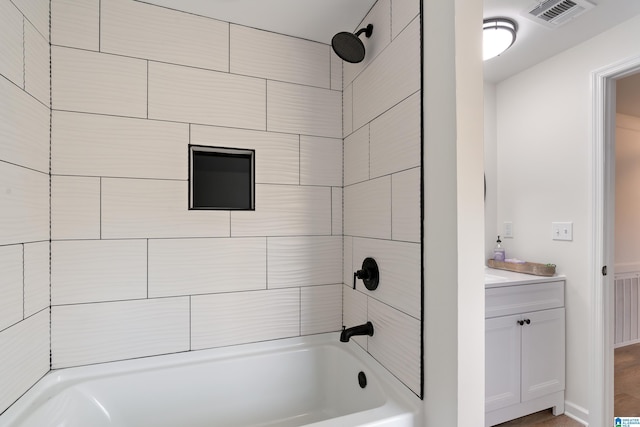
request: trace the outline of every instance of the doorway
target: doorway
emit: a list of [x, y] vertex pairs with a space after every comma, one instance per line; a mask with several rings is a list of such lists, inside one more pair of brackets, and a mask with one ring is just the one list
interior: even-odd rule
[[592, 97], [593, 101], [592, 120], [593, 129], [592, 158], [593, 171], [592, 176], [593, 213], [592, 218], [593, 234], [592, 257], [592, 301], [591, 312], [592, 350], [590, 357], [591, 379], [590, 426], [609, 425], [613, 419], [614, 399], [614, 290], [613, 279], [615, 271], [614, 267], [615, 198], [615, 149], [616, 81], [640, 71], [640, 57], [634, 57], [602, 68], [592, 73]]

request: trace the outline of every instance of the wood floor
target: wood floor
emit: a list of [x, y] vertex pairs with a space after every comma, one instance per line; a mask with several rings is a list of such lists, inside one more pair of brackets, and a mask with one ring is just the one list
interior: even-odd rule
[[[615, 396], [614, 407], [614, 416], [631, 417], [640, 417], [640, 344], [623, 347], [615, 350], [615, 368], [614, 391]], [[495, 427], [531, 427], [535, 426], [556, 427], [580, 427], [583, 425], [564, 415], [556, 417], [552, 415], [551, 410], [547, 410], [501, 424]]]

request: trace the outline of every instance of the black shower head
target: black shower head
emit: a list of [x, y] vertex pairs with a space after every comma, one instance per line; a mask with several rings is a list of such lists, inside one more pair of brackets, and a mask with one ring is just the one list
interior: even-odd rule
[[373, 27], [372, 23], [366, 26], [368, 27], [358, 30], [355, 34], [348, 32], [341, 32], [336, 34], [332, 39], [332, 48], [339, 57], [345, 61], [352, 63], [359, 63], [364, 59], [365, 53], [365, 48], [358, 36], [364, 32], [367, 38], [371, 36]]

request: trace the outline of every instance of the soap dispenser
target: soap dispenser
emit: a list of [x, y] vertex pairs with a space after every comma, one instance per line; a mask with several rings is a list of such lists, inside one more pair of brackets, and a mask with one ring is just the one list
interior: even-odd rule
[[498, 235], [497, 243], [494, 249], [494, 260], [504, 262], [505, 260], [505, 250], [501, 245], [500, 235], [499, 237]]

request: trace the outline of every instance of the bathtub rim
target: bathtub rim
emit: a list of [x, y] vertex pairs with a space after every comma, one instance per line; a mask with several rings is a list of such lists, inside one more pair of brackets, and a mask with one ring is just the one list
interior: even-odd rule
[[[17, 422], [23, 422], [27, 419], [29, 410], [37, 408], [49, 399], [64, 390], [82, 382], [118, 375], [191, 365], [216, 361], [232, 360], [287, 351], [298, 351], [316, 347], [330, 346], [350, 354], [376, 375], [383, 387], [385, 403], [381, 406], [347, 415], [351, 418], [360, 418], [359, 414], [370, 413], [384, 413], [381, 408], [390, 407], [399, 417], [409, 413], [418, 420], [421, 412], [421, 399], [366, 351], [353, 341], [346, 343], [339, 342], [339, 333], [332, 332], [313, 335], [287, 338], [206, 349], [150, 356], [55, 369], [46, 374], [0, 415], [0, 427], [11, 427]], [[327, 420], [312, 424], [313, 426], [326, 424]]]

